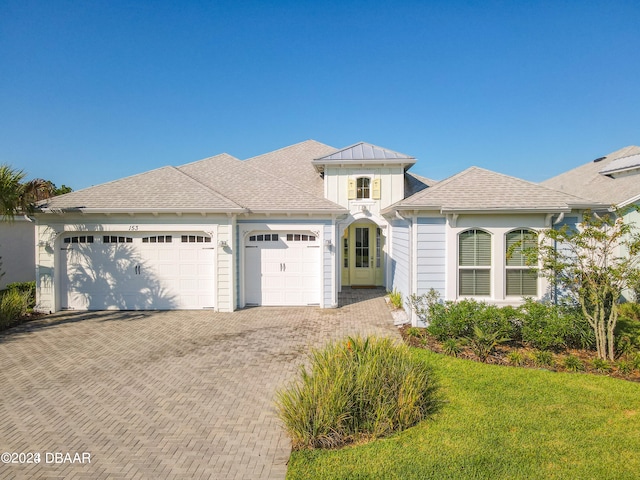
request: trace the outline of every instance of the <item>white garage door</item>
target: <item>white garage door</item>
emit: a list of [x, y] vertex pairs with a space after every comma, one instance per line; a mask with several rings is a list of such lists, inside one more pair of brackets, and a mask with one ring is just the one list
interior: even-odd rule
[[319, 239], [311, 233], [286, 232], [251, 234], [245, 243], [245, 301], [247, 305], [284, 306], [315, 305], [320, 303], [321, 290], [320, 257], [321, 252]]
[[61, 251], [61, 309], [97, 310], [114, 309], [128, 310], [189, 309], [213, 308], [215, 295], [214, 284], [214, 247], [210, 237], [204, 234], [173, 232], [135, 234], [110, 232], [109, 235], [97, 234], [92, 235], [74, 233], [63, 236]]

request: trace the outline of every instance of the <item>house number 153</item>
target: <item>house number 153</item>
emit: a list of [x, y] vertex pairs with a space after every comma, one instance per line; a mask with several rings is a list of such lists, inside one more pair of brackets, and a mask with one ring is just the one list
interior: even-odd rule
[[130, 225], [129, 227], [129, 231], [138, 231], [138, 225]]

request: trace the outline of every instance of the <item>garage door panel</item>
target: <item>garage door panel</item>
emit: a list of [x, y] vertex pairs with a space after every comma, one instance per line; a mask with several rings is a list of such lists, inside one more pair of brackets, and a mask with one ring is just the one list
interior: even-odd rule
[[[180, 236], [173, 235], [173, 242], [160, 243], [144, 241], [145, 237], [117, 234], [106, 237], [92, 237], [93, 241], [82, 244], [71, 243], [80, 237], [73, 234], [63, 237], [63, 247], [61, 253], [62, 279], [61, 308], [98, 310], [109, 309], [122, 309], [133, 310], [156, 309], [210, 308], [214, 306], [214, 250], [209, 249], [207, 253], [201, 253], [205, 245], [180, 241]], [[188, 259], [186, 264], [181, 263], [180, 258]]]
[[[308, 234], [281, 232], [275, 233], [250, 235], [246, 241], [245, 250], [245, 303], [269, 306], [304, 305], [319, 304], [321, 284], [320, 273], [320, 248], [309, 248], [310, 244], [317, 245], [317, 237]], [[315, 238], [311, 242], [308, 238]], [[277, 240], [272, 239], [277, 235]]]

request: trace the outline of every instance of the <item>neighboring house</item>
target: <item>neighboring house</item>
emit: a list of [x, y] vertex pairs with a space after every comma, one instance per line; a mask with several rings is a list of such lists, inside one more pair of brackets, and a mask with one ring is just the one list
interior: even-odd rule
[[22, 216], [17, 216], [11, 221], [4, 221], [0, 220], [0, 274], [5, 273], [0, 276], [0, 290], [5, 288], [9, 283], [34, 281], [36, 279], [35, 274], [35, 226], [33, 222]]
[[225, 154], [177, 167], [166, 167], [46, 200], [37, 216], [37, 266], [38, 308], [43, 311], [70, 309], [212, 309], [225, 312], [253, 305], [315, 305], [325, 308], [337, 307], [339, 292], [346, 287], [380, 286], [400, 291], [404, 297], [434, 288], [446, 299], [475, 298], [499, 304], [518, 304], [523, 296], [544, 297], [547, 287], [517, 254], [507, 259], [508, 245], [533, 238], [538, 230], [565, 222], [577, 221], [584, 208], [603, 209], [602, 202], [474, 167], [438, 183], [407, 172], [416, 163], [416, 158], [363, 142], [339, 150], [311, 140], [242, 161]]
[[636, 226], [640, 228], [640, 214], [631, 206], [640, 206], [640, 146], [628, 146], [617, 151], [542, 182], [542, 185], [599, 202], [607, 206], [614, 206], [620, 208], [627, 222], [634, 222]]
[[[565, 192], [575, 194], [601, 203], [610, 208], [617, 208], [622, 215], [625, 223], [633, 225], [635, 229], [640, 229], [640, 213], [637, 209], [640, 205], [640, 146], [628, 146], [617, 151], [589, 162], [569, 171], [542, 182], [542, 185]], [[628, 299], [632, 298], [629, 291], [625, 291], [622, 296]]]

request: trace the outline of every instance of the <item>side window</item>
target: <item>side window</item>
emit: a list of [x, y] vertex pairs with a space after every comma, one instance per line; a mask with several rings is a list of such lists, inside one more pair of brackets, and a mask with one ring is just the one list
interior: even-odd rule
[[458, 244], [459, 270], [459, 296], [491, 296], [491, 266], [492, 262], [491, 253], [491, 235], [483, 230], [474, 229], [460, 232]]
[[526, 259], [523, 250], [533, 247], [537, 244], [538, 238], [536, 232], [528, 229], [517, 229], [506, 234], [506, 296], [532, 296], [536, 297], [538, 294], [538, 278], [533, 266], [527, 265]]

